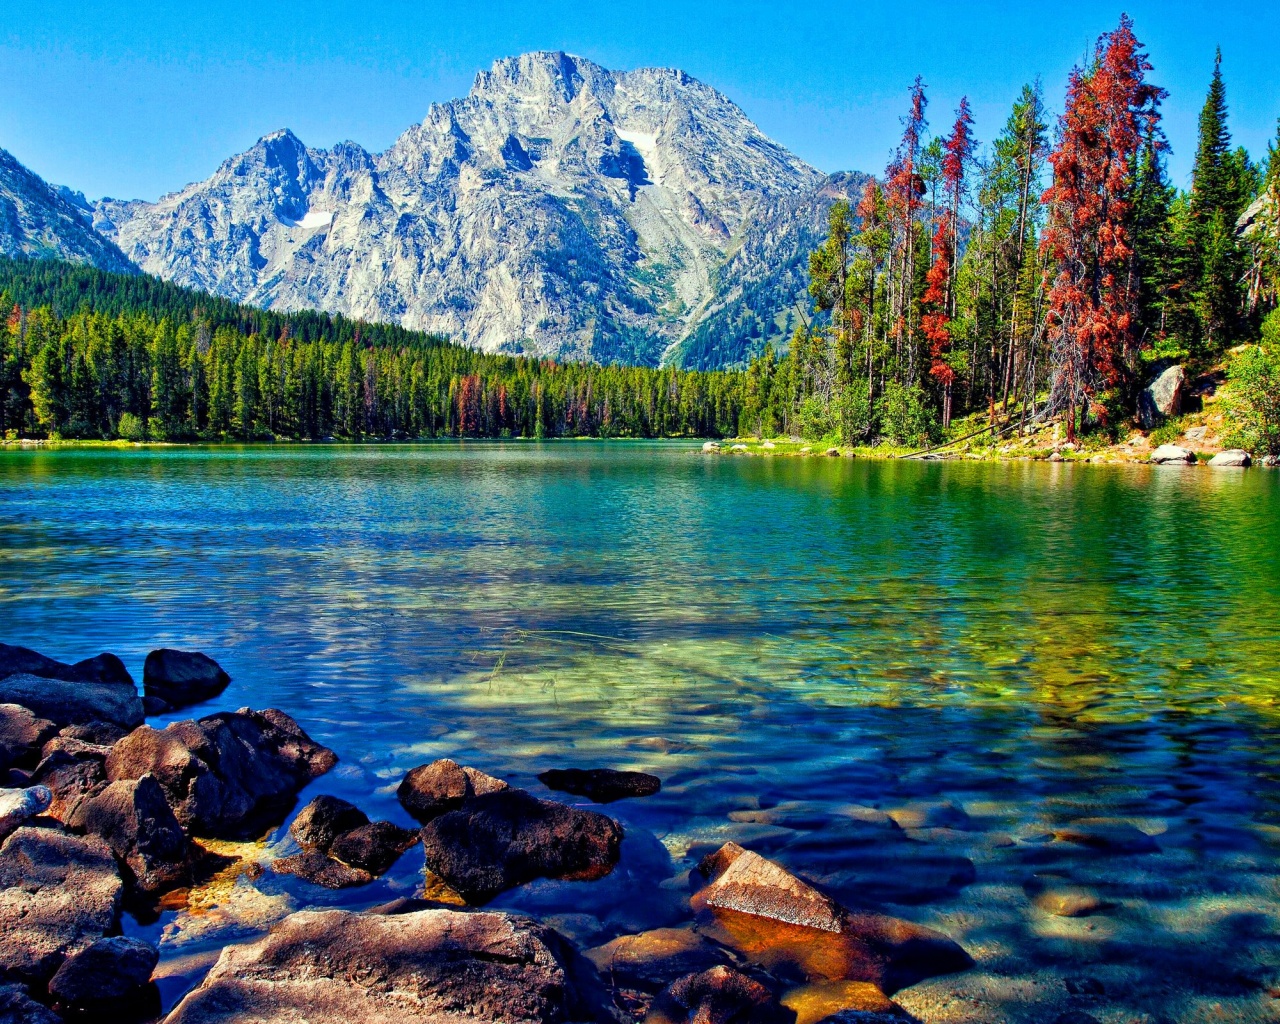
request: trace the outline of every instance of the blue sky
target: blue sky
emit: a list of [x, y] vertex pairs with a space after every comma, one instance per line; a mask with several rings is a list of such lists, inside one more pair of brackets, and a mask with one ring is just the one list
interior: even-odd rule
[[974, 103], [979, 138], [991, 139], [1022, 83], [1040, 74], [1051, 109], [1059, 109], [1067, 72], [1127, 8], [1157, 68], [1152, 78], [1171, 91], [1165, 114], [1175, 180], [1185, 182], [1215, 45], [1222, 44], [1234, 138], [1261, 156], [1280, 116], [1280, 2], [1249, 2], [1004, 2], [711, 3], [659, 0], [631, 4], [572, 2], [294, 2], [76, 3], [10, 0], [0, 21], [0, 145], [47, 178], [97, 196], [152, 198], [206, 176], [224, 159], [277, 127], [290, 127], [311, 146], [328, 146], [347, 137], [377, 152], [423, 116], [429, 104], [465, 94], [476, 72], [497, 58], [534, 49], [564, 49], [615, 68], [677, 66], [727, 93], [771, 136], [823, 170], [881, 170], [897, 137], [908, 84], [920, 73], [929, 87], [931, 123], [942, 131], [962, 94]]

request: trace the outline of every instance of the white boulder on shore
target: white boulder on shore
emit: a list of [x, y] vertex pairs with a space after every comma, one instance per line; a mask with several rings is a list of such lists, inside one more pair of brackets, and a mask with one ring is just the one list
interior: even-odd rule
[[1232, 449], [1218, 453], [1207, 464], [1212, 467], [1233, 467], [1246, 468], [1252, 465], [1252, 459], [1248, 452], [1240, 449]]
[[1160, 465], [1171, 464], [1195, 464], [1195, 454], [1187, 449], [1179, 446], [1166, 444], [1158, 447], [1151, 455], [1149, 459], [1151, 463]]

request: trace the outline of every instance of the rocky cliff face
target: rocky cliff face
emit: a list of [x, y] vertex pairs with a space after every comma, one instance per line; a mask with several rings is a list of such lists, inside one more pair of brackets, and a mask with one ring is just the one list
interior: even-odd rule
[[94, 224], [147, 272], [239, 300], [285, 310], [314, 307], [443, 333], [484, 349], [611, 361], [653, 363], [685, 352], [681, 344], [714, 308], [728, 302], [726, 255], [737, 251], [732, 271], [756, 254], [756, 275], [768, 277], [772, 248], [747, 245], [764, 218], [776, 233], [789, 208], [814, 200], [825, 177], [764, 136], [726, 96], [678, 71], [657, 68], [618, 73], [564, 53], [539, 52], [500, 61], [478, 76], [467, 98], [435, 106], [384, 153], [374, 155], [349, 142], [327, 150], [309, 149], [289, 131], [277, 132], [221, 166], [212, 177], [153, 203], [104, 200], [96, 205]]
[[20, 163], [8, 151], [0, 150], [0, 255], [63, 259], [92, 265], [104, 270], [133, 273], [137, 270], [117, 247], [94, 231], [90, 224], [92, 212], [83, 201], [83, 196], [50, 185]]

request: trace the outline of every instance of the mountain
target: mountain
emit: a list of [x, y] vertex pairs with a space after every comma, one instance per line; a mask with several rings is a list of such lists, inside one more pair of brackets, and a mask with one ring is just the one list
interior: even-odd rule
[[136, 273], [137, 269], [115, 245], [96, 232], [91, 225], [92, 210], [80, 195], [78, 205], [74, 200], [75, 194], [50, 185], [19, 162], [7, 151], [0, 149], [0, 254], [8, 256], [28, 256], [63, 259], [115, 272]]
[[[742, 299], [737, 267], [747, 264], [758, 279], [770, 276], [777, 253], [804, 247], [774, 238], [789, 215], [808, 226], [828, 179], [767, 137], [725, 95], [679, 71], [653, 68], [618, 73], [564, 53], [538, 52], [500, 61], [478, 75], [467, 97], [435, 106], [383, 153], [373, 155], [350, 141], [327, 150], [308, 147], [289, 131], [275, 132], [224, 164], [209, 178], [153, 203], [104, 200], [95, 205], [94, 224], [144, 270], [178, 283], [277, 310], [320, 309], [441, 333], [485, 350], [648, 364], [680, 359], [698, 326]], [[793, 259], [778, 286], [790, 306], [797, 281]], [[692, 347], [733, 363], [743, 356], [699, 343]]]

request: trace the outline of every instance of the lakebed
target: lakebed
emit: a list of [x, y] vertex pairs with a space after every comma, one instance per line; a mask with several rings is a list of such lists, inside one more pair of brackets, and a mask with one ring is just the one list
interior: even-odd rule
[[[538, 881], [501, 893], [488, 906], [535, 915], [586, 949], [626, 935], [690, 923], [688, 871], [725, 841], [737, 842], [820, 884], [852, 909], [884, 912], [938, 929], [965, 947], [976, 966], [898, 991], [895, 1001], [923, 1021], [1050, 1021], [1075, 1012], [1103, 1022], [1280, 1019], [1280, 816], [1276, 695], [1280, 685], [1280, 474], [1061, 464], [696, 458], [697, 447], [670, 443], [466, 443], [411, 446], [17, 450], [0, 453], [0, 639], [72, 661], [110, 649], [135, 671], [153, 647], [207, 650], [233, 677], [215, 703], [152, 719], [152, 725], [243, 706], [282, 708], [340, 760], [301, 795], [334, 794], [405, 827], [413, 824], [394, 795], [407, 769], [446, 756], [554, 800], [535, 776], [549, 768], [606, 766], [647, 771], [663, 780], [660, 793], [604, 807], [626, 830], [619, 867], [599, 881]], [[159, 943], [161, 992], [171, 1006], [227, 943], [255, 937], [291, 911], [318, 906], [364, 909], [423, 889], [420, 847], [370, 885], [333, 892], [269, 870], [272, 859], [292, 852], [286, 821], [256, 841], [222, 847], [238, 864], [154, 919], [127, 918], [126, 931]], [[1100, 817], [1147, 834], [1150, 845], [1063, 841], [1063, 831]]]

